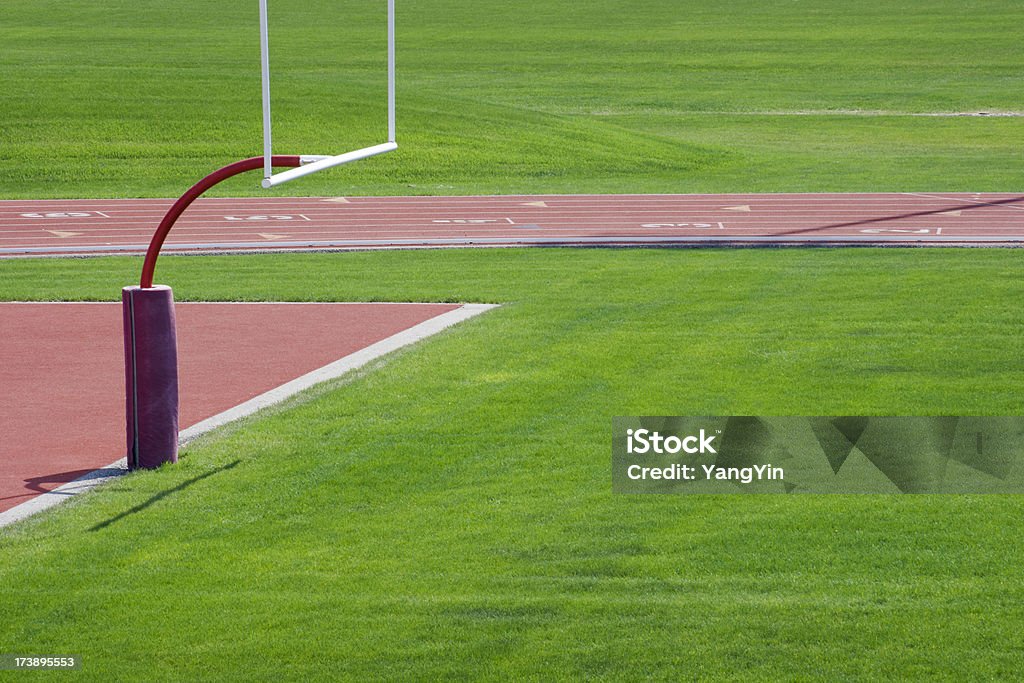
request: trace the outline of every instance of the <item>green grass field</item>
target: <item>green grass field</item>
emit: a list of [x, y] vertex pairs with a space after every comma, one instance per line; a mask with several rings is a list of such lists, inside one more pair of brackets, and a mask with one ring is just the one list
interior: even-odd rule
[[[185, 449], [180, 466], [137, 475], [0, 535], [0, 579], [4, 587], [0, 649], [84, 655], [87, 678], [165, 680], [575, 678], [1012, 678], [1022, 665], [1024, 501], [1014, 496], [614, 496], [610, 490], [610, 418], [617, 414], [1018, 414], [1024, 370], [1020, 309], [1024, 283], [1016, 250], [492, 250], [165, 259], [161, 271], [180, 299], [275, 299], [370, 300], [503, 301], [506, 305], [353, 378], [318, 390], [275, 414], [236, 426]], [[0, 298], [111, 298], [111, 283], [130, 282], [139, 265], [134, 258], [4, 262]]]
[[[181, 300], [485, 301], [503, 307], [267, 413], [187, 446], [179, 466], [135, 475], [0, 533], [0, 653], [77, 654], [86, 660], [76, 676], [89, 680], [602, 680], [1016, 679], [1024, 665], [1024, 499], [1012, 496], [617, 496], [610, 493], [611, 416], [629, 414], [1021, 414], [1024, 274], [1019, 251], [978, 249], [586, 250], [533, 249], [161, 258], [160, 276]], [[287, 194], [835, 190], [1019, 190], [1023, 118], [935, 116], [960, 111], [1023, 111], [1019, 8], [1012, 2], [712, 2], [458, 3], [435, 0], [401, 9], [400, 152], [284, 186]], [[260, 151], [255, 3], [59, 3], [12, 0], [0, 22], [0, 192], [4, 197], [175, 196], [209, 169]], [[345, 13], [354, 41], [311, 60], [296, 48], [331, 33], [325, 1], [275, 6], [279, 62], [298, 74], [280, 84], [282, 146], [303, 148], [329, 137], [343, 148], [379, 141], [379, 119], [360, 102], [383, 89], [376, 14]], [[141, 258], [0, 260], [0, 300], [114, 300], [137, 276]], [[225, 187], [223, 194], [257, 193], [255, 178]]]

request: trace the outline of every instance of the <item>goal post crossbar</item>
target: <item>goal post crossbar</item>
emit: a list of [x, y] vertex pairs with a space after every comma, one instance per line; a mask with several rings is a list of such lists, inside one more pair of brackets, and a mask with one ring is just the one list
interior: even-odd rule
[[274, 174], [272, 168], [273, 164], [270, 95], [270, 78], [267, 0], [259, 0], [262, 98], [263, 116], [263, 140], [264, 178], [261, 184], [266, 189], [321, 170], [392, 151], [398, 148], [396, 138], [395, 89], [395, 0], [387, 0], [387, 118], [388, 142], [336, 155], [302, 155], [302, 166]]
[[265, 188], [269, 188], [282, 183], [332, 167], [348, 163], [395, 150], [399, 146], [394, 141], [377, 145], [333, 156], [302, 156], [303, 166], [294, 168], [265, 177], [261, 184]]

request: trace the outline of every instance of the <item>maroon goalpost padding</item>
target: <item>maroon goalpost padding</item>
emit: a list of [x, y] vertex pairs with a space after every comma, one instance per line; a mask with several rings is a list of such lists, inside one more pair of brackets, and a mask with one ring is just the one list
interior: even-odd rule
[[127, 458], [129, 469], [152, 468], [167, 462], [176, 462], [178, 447], [178, 382], [177, 347], [173, 295], [171, 288], [166, 286], [149, 287], [125, 287], [122, 291], [125, 355]]

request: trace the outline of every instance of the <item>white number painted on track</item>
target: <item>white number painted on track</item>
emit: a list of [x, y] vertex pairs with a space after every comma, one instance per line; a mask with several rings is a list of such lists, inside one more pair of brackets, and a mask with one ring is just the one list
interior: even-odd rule
[[684, 228], [707, 229], [724, 229], [724, 226], [722, 222], [717, 222], [715, 223], [653, 223], [641, 224], [641, 228]]
[[869, 234], [891, 233], [914, 234], [931, 234], [931, 228], [913, 229], [890, 229], [874, 228], [872, 229], [863, 229], [859, 232]]
[[99, 216], [105, 218], [109, 218], [109, 215], [96, 211], [88, 212], [48, 212], [42, 213], [38, 212], [24, 213], [19, 214], [22, 218], [41, 219], [57, 219], [80, 218], [87, 218]]
[[311, 219], [304, 215], [260, 215], [238, 216], [224, 216], [225, 220], [230, 221], [286, 221], [301, 220], [310, 221]]
[[491, 224], [501, 222], [497, 219], [439, 219], [437, 220], [433, 220], [432, 223], [439, 224]]

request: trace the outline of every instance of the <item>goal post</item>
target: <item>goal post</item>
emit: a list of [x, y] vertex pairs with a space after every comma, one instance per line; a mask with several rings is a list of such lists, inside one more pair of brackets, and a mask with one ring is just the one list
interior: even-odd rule
[[264, 177], [261, 184], [266, 189], [322, 170], [395, 150], [398, 146], [396, 141], [395, 28], [395, 0], [387, 0], [387, 142], [335, 155], [300, 155], [302, 165], [276, 174], [273, 173], [272, 162], [273, 157], [270, 90], [269, 46], [267, 0], [259, 0], [262, 98], [263, 118], [263, 165]]
[[[157, 467], [164, 463], [177, 461], [179, 431], [178, 356], [173, 294], [169, 286], [153, 284], [156, 262], [164, 241], [180, 215], [197, 199], [213, 186], [237, 175], [262, 169], [264, 173], [263, 187], [268, 188], [308, 174], [396, 149], [395, 132], [395, 51], [394, 0], [387, 0], [388, 68], [388, 140], [384, 143], [336, 155], [273, 155], [271, 135], [269, 43], [267, 27], [267, 0], [259, 0], [263, 113], [263, 157], [255, 156], [232, 163], [207, 175], [183, 194], [167, 211], [153, 236], [145, 257], [139, 285], [122, 289], [126, 400], [126, 450], [129, 469]], [[274, 166], [288, 170], [273, 174]]]

